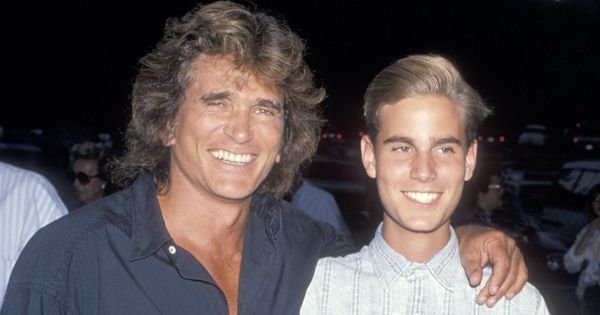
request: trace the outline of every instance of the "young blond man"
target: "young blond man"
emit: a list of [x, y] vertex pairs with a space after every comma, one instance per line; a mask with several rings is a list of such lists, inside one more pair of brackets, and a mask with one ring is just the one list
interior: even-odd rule
[[[439, 56], [415, 55], [401, 59], [383, 70], [370, 84], [365, 95], [364, 109], [368, 132], [361, 140], [362, 162], [369, 176], [375, 179], [380, 199], [384, 209], [383, 220], [370, 244], [357, 253], [337, 258], [323, 258], [319, 261], [300, 314], [547, 314], [548, 310], [540, 293], [528, 283], [518, 296], [502, 300], [492, 308], [477, 303], [475, 297], [481, 288], [471, 286], [463, 273], [458, 252], [458, 241], [454, 230], [450, 225], [450, 218], [460, 199], [465, 181], [470, 179], [475, 168], [477, 151], [475, 136], [477, 126], [490, 112], [476, 91], [467, 84], [449, 61]], [[484, 277], [489, 277], [490, 271], [486, 268]]]

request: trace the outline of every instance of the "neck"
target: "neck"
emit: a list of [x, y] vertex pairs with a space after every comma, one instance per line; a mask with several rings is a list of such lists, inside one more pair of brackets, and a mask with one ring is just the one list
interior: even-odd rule
[[176, 242], [206, 243], [219, 244], [241, 249], [250, 207], [251, 198], [238, 201], [230, 201], [212, 197], [208, 194], [203, 194], [189, 184], [172, 181], [171, 186], [166, 193], [158, 195], [158, 200], [163, 218], [164, 218], [167, 230]]
[[384, 216], [382, 231], [383, 238], [394, 250], [412, 262], [421, 263], [425, 262], [436, 254], [447, 244], [450, 239], [450, 227], [448, 222], [433, 231], [424, 232], [412, 231], [404, 228], [389, 218]]

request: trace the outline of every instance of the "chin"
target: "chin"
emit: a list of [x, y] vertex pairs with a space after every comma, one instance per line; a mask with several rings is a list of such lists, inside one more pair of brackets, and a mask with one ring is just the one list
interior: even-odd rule
[[253, 193], [253, 190], [249, 189], [220, 189], [222, 190], [215, 191], [215, 193], [223, 198], [231, 200], [242, 200], [247, 199], [251, 197]]
[[416, 222], [405, 225], [407, 229], [413, 232], [420, 233], [431, 233], [436, 231], [442, 228], [443, 224], [437, 224], [429, 222]]

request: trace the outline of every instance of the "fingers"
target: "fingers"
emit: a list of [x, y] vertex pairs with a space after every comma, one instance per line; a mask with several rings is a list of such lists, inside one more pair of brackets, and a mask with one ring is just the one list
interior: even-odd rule
[[479, 294], [478, 293], [477, 301], [480, 305], [484, 303], [490, 307], [496, 304], [496, 303], [512, 285], [514, 283], [518, 273], [518, 267], [514, 266], [513, 274], [511, 274], [511, 265], [516, 248], [514, 240], [502, 234], [501, 241], [497, 241], [487, 242], [486, 251], [489, 256], [489, 262], [492, 267], [492, 274]]
[[[520, 268], [520, 264], [524, 265], [523, 257], [520, 252], [517, 248], [513, 254], [511, 260], [511, 264], [509, 267], [510, 269], [508, 275], [501, 284], [499, 288], [495, 294], [487, 299], [486, 304], [489, 308], [493, 306], [503, 297], [504, 297], [508, 290], [514, 286], [518, 277], [519, 272]], [[519, 291], [522, 287], [517, 286]]]
[[456, 231], [459, 238], [461, 262], [462, 264], [469, 282], [472, 286], [476, 286], [480, 284], [482, 277], [482, 266], [485, 266], [487, 262], [487, 253], [485, 253], [485, 247], [484, 243], [485, 237], [481, 237], [487, 233], [491, 230], [485, 227], [473, 225], [467, 225], [456, 228]]
[[479, 285], [482, 279], [482, 275], [481, 258], [475, 255], [471, 255], [473, 256], [466, 257], [462, 263], [466, 274], [469, 281], [470, 285], [474, 287]]
[[496, 302], [503, 296], [498, 294], [502, 284], [509, 278], [510, 270], [510, 261], [506, 252], [501, 253], [491, 251], [490, 255], [492, 267], [492, 274], [484, 286], [479, 293], [477, 299], [477, 303], [481, 304], [485, 304], [490, 307], [496, 304]]
[[528, 270], [524, 261], [523, 256], [521, 252], [517, 247], [516, 253], [517, 251], [518, 255], [513, 255], [513, 261], [512, 266], [518, 266], [517, 271], [516, 279], [513, 284], [508, 290], [506, 294], [506, 299], [511, 299], [521, 291], [525, 285], [528, 279]]

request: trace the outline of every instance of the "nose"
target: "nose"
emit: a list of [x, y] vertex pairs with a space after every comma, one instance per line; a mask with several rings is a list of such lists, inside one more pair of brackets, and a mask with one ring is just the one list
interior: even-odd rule
[[418, 154], [414, 159], [411, 167], [410, 174], [411, 178], [421, 182], [428, 182], [435, 179], [437, 175], [435, 167], [435, 162], [432, 157], [428, 154]]
[[237, 143], [244, 143], [251, 140], [253, 136], [251, 117], [249, 112], [237, 110], [231, 115], [230, 119], [224, 128], [224, 132], [232, 139]]

